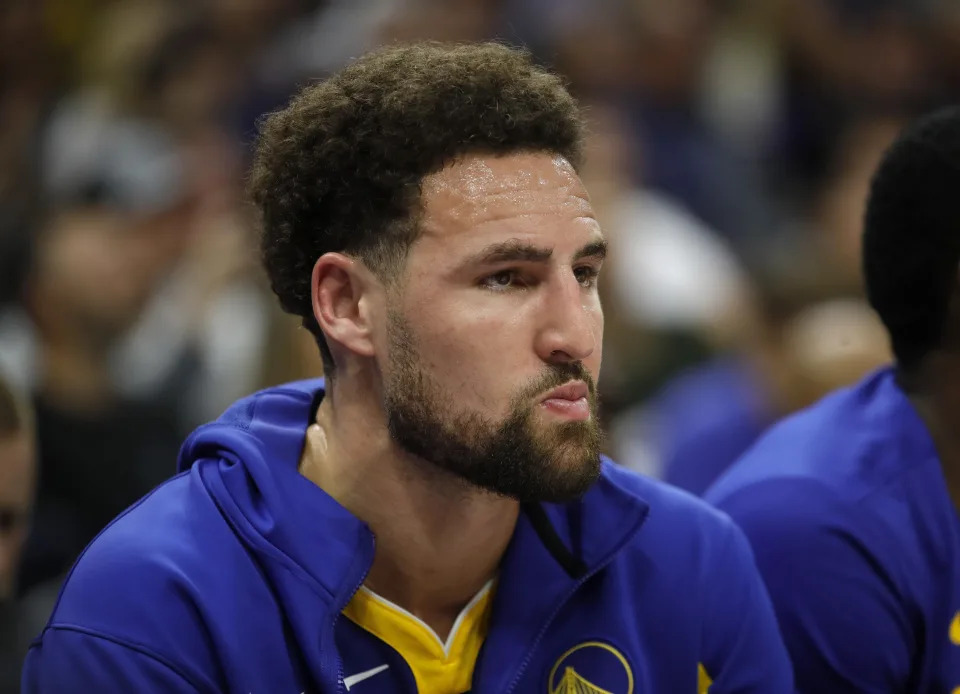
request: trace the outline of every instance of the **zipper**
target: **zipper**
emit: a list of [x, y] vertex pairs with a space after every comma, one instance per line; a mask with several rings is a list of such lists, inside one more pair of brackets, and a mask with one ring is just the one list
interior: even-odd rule
[[[354, 586], [342, 602], [338, 604], [331, 623], [331, 629], [334, 635], [334, 645], [336, 626], [343, 610], [364, 583], [372, 565], [372, 559], [375, 549], [375, 537], [370, 533], [370, 544], [365, 543], [361, 551], [369, 552], [369, 559], [364, 562], [364, 568]], [[337, 694], [345, 694], [343, 662], [337, 650]]]
[[525, 658], [521, 663], [513, 679], [504, 694], [511, 694], [518, 684], [533, 657], [534, 652], [550, 626], [560, 611], [573, 596], [584, 584], [612, 561], [613, 556], [608, 560], [580, 578], [577, 582], [562, 598], [541, 628], [533, 642]]
[[[625, 534], [621, 542], [611, 550], [609, 554], [592, 569], [581, 577], [559, 602], [539, 631], [509, 686], [503, 694], [512, 694], [529, 665], [538, 646], [552, 623], [556, 618], [560, 611], [581, 587], [590, 579], [612, 563], [620, 551], [646, 519], [649, 511], [645, 511], [639, 518], [635, 528], [630, 532]], [[478, 686], [477, 690], [483, 691]]]

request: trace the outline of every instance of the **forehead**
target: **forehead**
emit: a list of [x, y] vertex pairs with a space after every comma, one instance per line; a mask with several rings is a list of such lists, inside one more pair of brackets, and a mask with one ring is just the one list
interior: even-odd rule
[[520, 153], [500, 156], [488, 155], [469, 155], [425, 178], [422, 187], [422, 232], [427, 241], [448, 242], [467, 245], [470, 239], [477, 239], [484, 232], [509, 231], [514, 233], [556, 231], [558, 222], [595, 227], [594, 214], [586, 191], [571, 164], [561, 156], [542, 153]]

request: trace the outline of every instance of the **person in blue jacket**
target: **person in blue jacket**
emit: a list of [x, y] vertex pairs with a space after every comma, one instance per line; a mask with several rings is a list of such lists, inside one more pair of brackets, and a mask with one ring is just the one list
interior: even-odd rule
[[747, 533], [775, 605], [780, 626], [793, 662], [798, 689], [802, 694], [861, 693], [957, 693], [960, 687], [960, 402], [960, 112], [955, 107], [921, 117], [907, 127], [884, 156], [874, 176], [865, 214], [862, 255], [866, 289], [870, 301], [887, 328], [896, 362], [775, 426], [709, 490], [706, 498], [731, 515]]
[[187, 438], [176, 476], [119, 517], [87, 549], [71, 572], [50, 621], [28, 655], [23, 680], [27, 694], [76, 692], [399, 693], [637, 693], [781, 694], [792, 690], [792, 671], [746, 538], [728, 518], [687, 494], [617, 468], [602, 456], [595, 387], [601, 362], [603, 318], [596, 287], [607, 246], [576, 172], [583, 135], [578, 107], [557, 77], [536, 67], [525, 53], [497, 44], [450, 46], [428, 43], [380, 49], [307, 89], [263, 124], [251, 176], [252, 196], [262, 214], [264, 263], [280, 302], [317, 336], [327, 378], [279, 386], [244, 399]]

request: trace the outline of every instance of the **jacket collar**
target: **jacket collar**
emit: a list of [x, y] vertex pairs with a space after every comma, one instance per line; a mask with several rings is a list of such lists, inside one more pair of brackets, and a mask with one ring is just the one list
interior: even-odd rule
[[[361, 581], [372, 559], [372, 536], [367, 526], [297, 471], [305, 434], [323, 390], [323, 379], [312, 379], [262, 391], [236, 403], [221, 418], [195, 431], [183, 445], [178, 465], [181, 472], [201, 460], [197, 474], [240, 538], [269, 562], [277, 562], [319, 584], [330, 599], [341, 596], [345, 584]], [[574, 570], [544, 544], [543, 528], [537, 528], [530, 512], [522, 514], [503, 564], [503, 573], [527, 574], [526, 566], [533, 561], [549, 565], [548, 579], [567, 584], [600, 567], [639, 530], [649, 510], [646, 502], [621, 486], [611, 474], [613, 463], [605, 459], [600, 479], [580, 500], [567, 504], [542, 504], [543, 514], [559, 542], [578, 563]], [[358, 566], [358, 555], [371, 554], [366, 566]]]
[[568, 504], [545, 504], [541, 507], [550, 527], [580, 566], [570, 567], [544, 539], [544, 531], [537, 528], [536, 512], [528, 509], [520, 518], [502, 563], [489, 634], [474, 674], [474, 685], [477, 691], [511, 694], [531, 661], [534, 652], [560, 610], [586, 581], [610, 563], [640, 530], [649, 512], [649, 505], [617, 482], [613, 463], [604, 459], [601, 477], [580, 501]]

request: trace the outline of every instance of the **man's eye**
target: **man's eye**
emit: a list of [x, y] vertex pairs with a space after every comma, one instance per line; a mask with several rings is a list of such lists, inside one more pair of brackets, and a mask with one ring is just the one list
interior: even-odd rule
[[589, 266], [582, 266], [574, 270], [575, 277], [582, 286], [586, 288], [591, 288], [595, 286], [598, 278], [599, 272], [597, 269]]
[[517, 284], [517, 273], [513, 269], [496, 273], [487, 277], [483, 281], [483, 285], [488, 288], [498, 290], [507, 289]]

